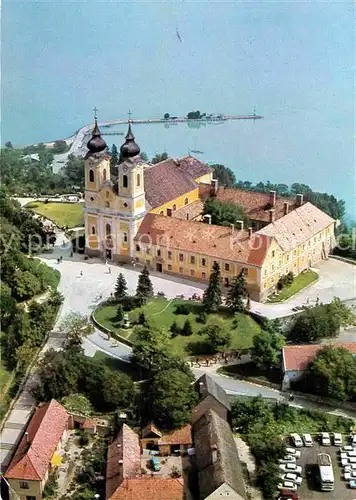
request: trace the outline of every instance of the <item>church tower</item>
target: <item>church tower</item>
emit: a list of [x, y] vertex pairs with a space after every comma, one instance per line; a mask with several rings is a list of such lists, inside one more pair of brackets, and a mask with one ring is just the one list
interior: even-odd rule
[[122, 236], [122, 242], [120, 250], [120, 260], [133, 259], [134, 253], [134, 238], [146, 212], [145, 201], [144, 178], [144, 163], [139, 155], [140, 149], [132, 132], [130, 121], [127, 134], [125, 138], [125, 142], [120, 149], [120, 162], [118, 168], [118, 183], [117, 187], [118, 193], [118, 201], [120, 216], [120, 232]]

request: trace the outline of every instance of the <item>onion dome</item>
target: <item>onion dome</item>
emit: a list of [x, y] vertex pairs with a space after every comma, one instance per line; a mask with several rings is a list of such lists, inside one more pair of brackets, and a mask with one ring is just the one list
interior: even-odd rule
[[136, 142], [135, 143], [135, 138], [132, 132], [131, 127], [131, 123], [129, 123], [129, 126], [127, 134], [125, 138], [126, 139], [125, 143], [121, 146], [120, 150], [122, 158], [128, 158], [136, 156], [140, 153], [140, 148]]
[[92, 138], [88, 141], [87, 146], [90, 152], [93, 153], [98, 153], [106, 149], [107, 145], [103, 138], [102, 139], [101, 135], [97, 122], [97, 117], [95, 117], [95, 124], [94, 128], [92, 132]]

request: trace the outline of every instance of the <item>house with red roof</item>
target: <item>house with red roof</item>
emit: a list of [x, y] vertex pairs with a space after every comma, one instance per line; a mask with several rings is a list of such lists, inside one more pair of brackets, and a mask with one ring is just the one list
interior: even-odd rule
[[179, 429], [167, 432], [168, 431], [162, 431], [152, 424], [148, 424], [142, 431], [142, 436], [140, 441], [142, 450], [146, 449], [149, 450], [155, 450], [159, 451], [160, 455], [163, 456], [174, 454], [182, 454], [187, 452], [188, 448], [192, 447], [192, 442], [191, 425], [189, 424]]
[[11, 461], [5, 473], [5, 477], [9, 484], [11, 489], [17, 494], [17, 498], [21, 500], [42, 500], [44, 489], [49, 473], [52, 469], [60, 464], [61, 460], [60, 450], [62, 442], [68, 429], [68, 425], [69, 415], [62, 405], [53, 400], [37, 407], [31, 419]]
[[[329, 344], [308, 344], [306, 345], [293, 345], [285, 346], [282, 350], [282, 367], [284, 375], [283, 384], [283, 388], [287, 389], [292, 381], [298, 380], [306, 370], [309, 364], [315, 357], [320, 349]], [[356, 342], [343, 343], [342, 341], [330, 344], [334, 347], [341, 347], [349, 351], [356, 356]]]

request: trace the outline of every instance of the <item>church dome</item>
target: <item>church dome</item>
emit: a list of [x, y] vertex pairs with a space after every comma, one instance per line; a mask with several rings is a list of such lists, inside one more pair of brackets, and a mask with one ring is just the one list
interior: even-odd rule
[[88, 141], [87, 146], [90, 152], [93, 153], [98, 153], [106, 149], [107, 145], [103, 138], [102, 139], [101, 134], [97, 123], [97, 119], [95, 117], [95, 125], [93, 130], [91, 139]]
[[129, 126], [127, 134], [125, 138], [126, 139], [125, 143], [121, 146], [120, 150], [122, 158], [130, 158], [136, 156], [140, 153], [140, 148], [136, 142], [135, 143], [135, 138], [132, 132], [131, 127], [131, 123], [129, 123]]

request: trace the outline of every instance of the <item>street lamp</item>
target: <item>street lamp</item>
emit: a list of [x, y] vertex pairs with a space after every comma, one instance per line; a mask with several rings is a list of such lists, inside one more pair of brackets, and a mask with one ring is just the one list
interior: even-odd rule
[[99, 499], [100, 497], [100, 496], [97, 492], [94, 496], [95, 499]]

